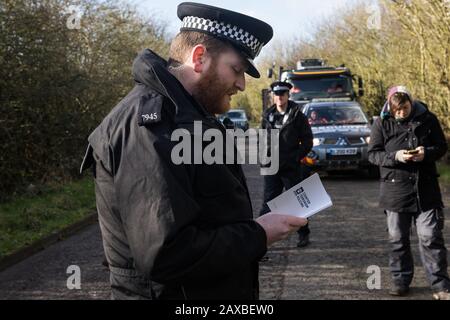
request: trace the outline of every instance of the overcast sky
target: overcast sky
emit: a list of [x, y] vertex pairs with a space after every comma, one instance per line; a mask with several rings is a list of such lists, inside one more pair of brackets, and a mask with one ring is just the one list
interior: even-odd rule
[[[327, 18], [338, 9], [343, 8], [359, 0], [221, 0], [201, 0], [199, 1], [193, 1], [221, 7], [253, 16], [270, 24], [274, 30], [274, 39], [283, 40], [281, 39], [290, 38], [295, 35], [302, 35], [309, 34], [320, 21]], [[147, 16], [151, 16], [167, 22], [169, 27], [169, 31], [172, 35], [176, 34], [180, 26], [180, 21], [177, 17], [176, 13], [178, 4], [184, 1], [176, 0], [126, 0], [131, 4], [135, 5], [141, 13]]]

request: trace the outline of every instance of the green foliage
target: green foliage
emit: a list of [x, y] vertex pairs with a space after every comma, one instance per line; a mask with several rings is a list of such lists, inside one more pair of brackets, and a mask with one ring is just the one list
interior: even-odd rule
[[79, 181], [63, 185], [54, 185], [43, 190], [34, 190], [27, 195], [23, 195], [12, 201], [0, 204], [0, 258], [19, 249], [24, 246], [28, 245], [37, 240], [47, 236], [62, 229], [96, 211], [95, 206], [94, 183], [92, 178], [88, 177]]
[[[80, 29], [71, 29], [67, 26], [73, 1], [65, 0], [0, 0], [0, 146], [0, 202], [17, 193], [24, 192], [30, 184], [38, 185], [53, 181], [66, 181], [78, 175], [78, 170], [84, 151], [87, 136], [108, 112], [132, 88], [131, 64], [138, 51], [148, 47], [167, 59], [169, 46], [164, 22], [139, 16], [133, 8], [116, 0], [81, 0], [75, 3], [81, 11]], [[416, 98], [423, 100], [440, 119], [446, 132], [450, 132], [450, 15], [448, 1], [434, 0], [389, 1], [380, 0], [381, 16], [380, 28], [370, 28], [368, 22], [372, 13], [368, 13], [368, 1], [353, 5], [317, 27], [314, 34], [274, 44], [272, 52], [259, 60], [258, 67], [262, 75], [261, 79], [247, 78], [247, 90], [233, 98], [232, 106], [246, 109], [253, 123], [259, 122], [262, 111], [262, 92], [275, 78], [267, 79], [264, 74], [274, 61], [277, 67], [293, 68], [300, 58], [322, 58], [335, 65], [344, 64], [365, 80], [365, 96], [360, 100], [371, 115], [378, 114], [384, 102], [387, 88], [395, 84], [406, 84]]]
[[[247, 80], [246, 89], [244, 92], [241, 92], [234, 96], [231, 103], [233, 107], [237, 107], [245, 109], [247, 114], [252, 122], [259, 122], [262, 114], [262, 98], [261, 93], [262, 89], [268, 88], [271, 82], [270, 79], [263, 79], [265, 78], [258, 79], [247, 77], [246, 82]], [[261, 72], [264, 68], [260, 68]]]
[[0, 0], [0, 146], [0, 201], [17, 191], [21, 191], [29, 184], [68, 179], [76, 176], [84, 151], [87, 136], [103, 117], [132, 88], [131, 65], [136, 53], [147, 47], [164, 56], [168, 54], [168, 44], [163, 23], [143, 18], [131, 8], [116, 1], [104, 1], [84, 0], [77, 2], [81, 17], [79, 29], [68, 28], [68, 21], [71, 14], [68, 10], [73, 2], [68, 0], [18, 1]]
[[[273, 62], [290, 69], [295, 68], [296, 62], [302, 58], [322, 58], [332, 65], [344, 64], [364, 79], [365, 96], [360, 100], [370, 115], [378, 115], [384, 103], [387, 90], [392, 85], [405, 84], [416, 98], [427, 103], [432, 111], [438, 116], [446, 132], [450, 133], [450, 39], [450, 5], [449, 1], [435, 0], [425, 1], [421, 0], [401, 1], [380, 0], [378, 4], [380, 10], [378, 16], [372, 1], [361, 1], [336, 13], [335, 16], [317, 25], [313, 34], [296, 38], [283, 42], [279, 41], [271, 46], [274, 48], [258, 66], [263, 73]], [[252, 109], [253, 114], [259, 114], [261, 109], [260, 84], [268, 86], [265, 80], [259, 80], [258, 84], [249, 83], [246, 93]], [[379, 25], [370, 23], [379, 17], [381, 20]]]
[[448, 186], [450, 186], [450, 164], [442, 161], [443, 162], [439, 162], [437, 168], [438, 166], [438, 171], [440, 175], [440, 181]]

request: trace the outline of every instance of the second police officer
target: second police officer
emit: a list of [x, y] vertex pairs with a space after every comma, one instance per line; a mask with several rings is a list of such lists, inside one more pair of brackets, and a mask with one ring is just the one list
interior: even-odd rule
[[[276, 174], [264, 176], [264, 203], [260, 212], [260, 216], [270, 212], [267, 202], [279, 196], [283, 191], [289, 189], [306, 178], [307, 174], [299, 162], [311, 151], [313, 144], [313, 135], [308, 120], [297, 104], [289, 100], [289, 93], [293, 86], [287, 82], [277, 81], [271, 84], [271, 88], [274, 104], [263, 113], [261, 128], [269, 130], [276, 129], [280, 130], [279, 135], [279, 169]], [[308, 225], [298, 229], [299, 240], [297, 244], [298, 247], [303, 247], [309, 245], [309, 237], [310, 231]]]

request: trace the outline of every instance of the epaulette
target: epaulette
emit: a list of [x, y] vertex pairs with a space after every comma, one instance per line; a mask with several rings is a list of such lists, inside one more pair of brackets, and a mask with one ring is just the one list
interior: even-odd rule
[[154, 93], [141, 96], [139, 103], [139, 117], [138, 122], [139, 126], [145, 126], [153, 124], [158, 123], [162, 120], [162, 114], [161, 110], [162, 110], [164, 96]]

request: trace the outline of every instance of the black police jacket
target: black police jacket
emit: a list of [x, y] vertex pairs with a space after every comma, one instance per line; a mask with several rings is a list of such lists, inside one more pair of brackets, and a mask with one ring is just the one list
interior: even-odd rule
[[[447, 144], [444, 134], [436, 116], [429, 112], [427, 106], [417, 100], [413, 105], [412, 114], [405, 124], [401, 124], [391, 117], [384, 119], [380, 118], [375, 121], [371, 131], [371, 139], [368, 150], [370, 162], [380, 167], [381, 186], [380, 191], [380, 207], [386, 210], [398, 212], [409, 212], [414, 213], [420, 210], [425, 211], [443, 207], [442, 199], [438, 181], [438, 175], [435, 162], [447, 152]], [[414, 149], [420, 146], [425, 147], [425, 157], [423, 162], [398, 163], [395, 159], [395, 155], [398, 150], [405, 150]]]
[[[313, 136], [311, 128], [307, 118], [302, 112], [299, 106], [292, 101], [289, 101], [286, 111], [289, 115], [285, 124], [280, 128], [279, 143], [279, 164], [280, 172], [284, 172], [297, 171], [300, 164], [300, 160], [304, 158], [311, 150], [313, 146]], [[263, 113], [261, 127], [270, 130], [274, 129], [271, 118], [276, 111], [276, 107], [274, 104]], [[272, 143], [268, 138], [268, 152]]]
[[105, 252], [111, 273], [110, 277], [113, 298], [122, 299], [254, 299], [258, 297], [258, 261], [266, 252], [266, 235], [264, 229], [253, 220], [252, 207], [244, 175], [239, 165], [174, 164], [171, 159], [172, 148], [179, 142], [171, 141], [172, 132], [176, 129], [184, 129], [193, 135], [193, 121], [203, 121], [202, 131], [209, 128], [224, 130], [223, 126], [194, 101], [177, 80], [166, 69], [166, 62], [148, 49], [136, 58], [132, 70], [137, 85], [109, 114], [89, 137], [89, 147], [82, 167], [82, 171], [95, 162], [96, 199]]

